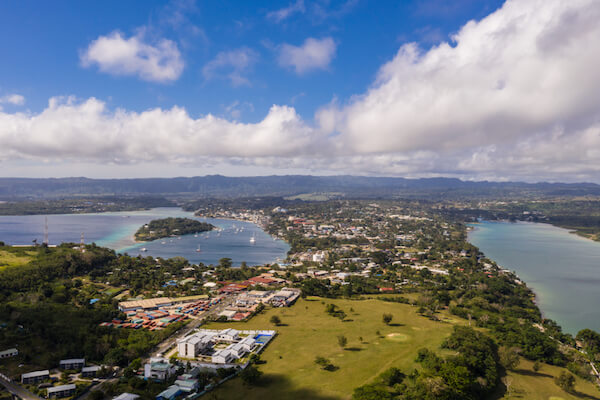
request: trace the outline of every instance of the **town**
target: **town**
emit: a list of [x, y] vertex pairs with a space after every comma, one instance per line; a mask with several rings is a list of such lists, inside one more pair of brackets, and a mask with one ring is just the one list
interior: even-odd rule
[[[353, 387], [344, 386], [343, 374], [328, 371], [344, 370], [353, 357], [370, 357], [366, 363], [383, 361], [370, 343], [385, 342], [389, 351], [405, 355], [401, 360], [413, 360], [417, 349], [404, 343], [411, 336], [410, 326], [423, 328], [423, 344], [443, 342], [427, 332], [441, 332], [448, 336], [481, 334], [457, 329], [475, 327], [489, 333], [502, 344], [497, 357], [521, 360], [521, 365], [560, 371], [568, 362], [579, 386], [592, 385], [598, 378], [594, 362], [574, 355], [591, 350], [584, 337], [565, 335], [554, 322], [541, 317], [530, 291], [516, 274], [494, 263], [465, 240], [468, 228], [463, 219], [434, 203], [426, 204], [416, 201], [365, 201], [335, 200], [320, 202], [283, 201], [281, 205], [238, 205], [214, 201], [187, 205], [201, 218], [214, 217], [254, 222], [272, 236], [290, 244], [287, 259], [273, 264], [232, 267], [231, 260], [224, 256], [217, 265], [191, 264], [183, 257], [168, 259], [119, 255], [93, 245], [86, 245], [84, 254], [79, 247], [37, 248], [43, 258], [53, 251], [73, 257], [86, 257], [74, 272], [54, 270], [55, 278], [40, 283], [42, 304], [68, 312], [84, 312], [88, 315], [78, 323], [93, 323], [94, 339], [74, 337], [73, 346], [57, 344], [50, 357], [42, 357], [33, 350], [33, 322], [2, 322], [2, 343], [9, 343], [8, 338], [19, 344], [2, 352], [1, 374], [8, 390], [23, 398], [117, 398], [195, 399], [210, 392], [228, 397], [245, 387], [253, 387], [258, 397], [277, 392], [285, 398], [283, 387], [261, 384], [263, 373], [274, 368], [299, 384], [315, 373], [312, 364], [332, 383], [332, 393], [361, 400], [374, 391], [395, 392], [391, 385], [377, 384], [359, 386], [374, 376], [366, 370]], [[288, 356], [277, 349], [289, 346], [304, 354], [291, 362], [289, 370], [279, 370]], [[402, 382], [403, 392], [419, 391], [417, 375]], [[343, 358], [335, 359], [338, 350], [325, 350], [320, 343], [337, 341]], [[17, 280], [11, 283], [24, 295], [38, 291]], [[496, 367], [508, 370], [513, 380], [524, 379], [511, 363]], [[333, 323], [336, 327], [331, 340], [324, 336]], [[6, 248], [6, 251], [25, 252], [24, 248]], [[61, 353], [71, 357], [52, 362]], [[20, 343], [18, 331], [28, 332]], [[484, 385], [477, 390], [494, 390]]]

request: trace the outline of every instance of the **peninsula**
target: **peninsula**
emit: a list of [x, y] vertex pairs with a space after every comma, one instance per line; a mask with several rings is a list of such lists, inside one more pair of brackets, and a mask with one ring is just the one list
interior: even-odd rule
[[203, 232], [212, 230], [216, 227], [211, 224], [187, 218], [178, 218], [168, 217], [170, 218], [159, 219], [150, 221], [149, 223], [139, 228], [135, 234], [135, 239], [138, 241], [150, 241], [171, 236], [180, 235]]

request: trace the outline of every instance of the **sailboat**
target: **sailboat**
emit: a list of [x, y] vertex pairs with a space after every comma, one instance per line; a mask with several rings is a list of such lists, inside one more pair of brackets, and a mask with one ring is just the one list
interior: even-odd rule
[[256, 240], [254, 233], [250, 239], [250, 243], [254, 244], [256, 241]]
[[197, 253], [200, 253], [201, 251], [200, 245], [199, 244], [196, 250]]

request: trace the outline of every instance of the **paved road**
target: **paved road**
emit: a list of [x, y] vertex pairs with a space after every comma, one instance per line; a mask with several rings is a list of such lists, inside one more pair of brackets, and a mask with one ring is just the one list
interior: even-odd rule
[[41, 400], [41, 398], [33, 394], [27, 390], [16, 383], [10, 382], [1, 377], [0, 378], [0, 382], [11, 394], [15, 395], [24, 400]]
[[219, 304], [208, 311], [200, 317], [191, 321], [173, 335], [165, 340], [154, 348], [150, 355], [147, 358], [160, 354], [165, 355], [170, 348], [175, 345], [177, 340], [184, 337], [202, 324], [207, 317], [215, 315], [219, 313], [232, 304], [235, 296], [229, 296], [222, 299], [222, 300]]

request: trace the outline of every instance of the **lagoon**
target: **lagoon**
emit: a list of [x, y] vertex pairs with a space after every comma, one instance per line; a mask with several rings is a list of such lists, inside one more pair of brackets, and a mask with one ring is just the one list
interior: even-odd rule
[[485, 221], [477, 224], [471, 224], [474, 229], [468, 233], [468, 240], [486, 255], [503, 267], [515, 272], [536, 293], [536, 301], [544, 316], [558, 322], [566, 333], [576, 334], [580, 329], [589, 328], [600, 332], [600, 243], [575, 235], [567, 230], [547, 224], [522, 222], [513, 223]]
[[[13, 245], [30, 245], [35, 238], [40, 244], [43, 240], [45, 218], [48, 218], [49, 244], [59, 244], [65, 242], [79, 243], [82, 232], [86, 243], [94, 242], [98, 245], [115, 249], [119, 253], [166, 258], [181, 256], [193, 263], [217, 264], [220, 258], [230, 257], [235, 265], [240, 265], [244, 261], [249, 265], [257, 265], [275, 262], [286, 258], [289, 246], [286, 242], [274, 239], [255, 224], [247, 222], [212, 218], [200, 218], [178, 208], [168, 207], [140, 211], [114, 212], [103, 213], [18, 216], [0, 216], [0, 241]], [[136, 243], [133, 237], [138, 228], [152, 220], [167, 217], [187, 217], [210, 223], [216, 226], [219, 230], [196, 235], [185, 235], [175, 238], [165, 238], [150, 242]], [[254, 234], [255, 240], [254, 244], [250, 243], [250, 239]]]

